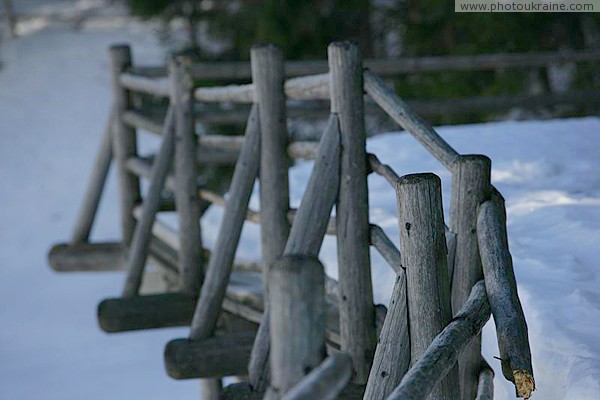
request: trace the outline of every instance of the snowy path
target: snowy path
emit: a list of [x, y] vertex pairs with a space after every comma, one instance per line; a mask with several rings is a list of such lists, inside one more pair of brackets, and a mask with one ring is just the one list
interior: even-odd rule
[[[57, 275], [47, 267], [46, 252], [51, 243], [68, 238], [102, 132], [110, 101], [106, 48], [113, 42], [131, 41], [137, 62], [160, 62], [163, 52], [149, 27], [133, 24], [121, 27], [98, 27], [77, 32], [55, 28], [3, 43], [0, 52], [5, 67], [0, 70], [0, 185], [3, 203], [0, 209], [0, 321], [0, 399], [193, 399], [198, 397], [197, 382], [173, 382], [162, 372], [162, 349], [166, 340], [186, 334], [184, 329], [105, 336], [96, 326], [95, 307], [101, 298], [119, 293], [122, 282], [121, 273]], [[510, 122], [440, 128], [440, 132], [460, 153], [485, 153], [493, 159], [493, 182], [507, 198], [509, 235], [523, 305], [528, 318], [538, 388], [533, 399], [600, 399], [600, 152], [600, 119], [592, 118], [540, 122]], [[369, 141], [369, 149], [401, 174], [432, 171], [443, 177], [445, 206], [449, 200], [449, 174], [407, 135], [390, 133]], [[383, 226], [395, 241], [397, 237], [394, 194], [382, 179], [370, 177], [371, 220]], [[115, 238], [118, 232], [114, 177], [103, 201], [100, 219], [95, 231], [95, 238]], [[393, 281], [392, 274], [376, 254], [372, 255], [376, 301], [387, 302]], [[311, 165], [303, 162], [291, 170], [292, 199], [297, 205]], [[238, 256], [249, 259], [256, 256], [257, 228], [247, 227]], [[494, 328], [490, 321], [484, 333], [484, 353], [489, 362], [498, 368]], [[328, 239], [320, 256], [335, 275], [335, 241]], [[204, 224], [208, 244], [213, 242], [220, 212], [212, 210]], [[498, 400], [514, 398], [511, 386], [503, 383], [499, 372], [495, 380]]]

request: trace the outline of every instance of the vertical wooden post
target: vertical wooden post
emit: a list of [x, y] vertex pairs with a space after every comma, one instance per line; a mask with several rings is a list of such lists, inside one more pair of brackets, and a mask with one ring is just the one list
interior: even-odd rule
[[[444, 218], [443, 217], [440, 179], [434, 174], [427, 173], [403, 176], [397, 185], [398, 218], [400, 228], [402, 265], [406, 268], [411, 357], [413, 365], [423, 355], [433, 340], [446, 326], [452, 320], [450, 297], [450, 286], [447, 268]], [[451, 400], [459, 398], [458, 373], [456, 366], [433, 392], [432, 398]]]
[[96, 157], [91, 177], [87, 187], [83, 203], [79, 213], [77, 219], [71, 240], [71, 244], [83, 243], [88, 241], [93, 224], [100, 201], [112, 159], [112, 129], [114, 117], [114, 112], [111, 110], [99, 150]]
[[16, 37], [16, 27], [17, 19], [15, 14], [13, 5], [12, 0], [4, 0], [4, 9], [6, 20], [8, 34], [13, 38]]
[[131, 106], [130, 94], [120, 83], [119, 78], [121, 73], [132, 65], [131, 51], [129, 45], [115, 45], [110, 48], [111, 69], [114, 113], [113, 148], [113, 153], [117, 162], [120, 197], [122, 234], [122, 241], [125, 246], [129, 246], [132, 238], [135, 224], [135, 219], [133, 215], [134, 206], [141, 200], [139, 178], [127, 170], [126, 163], [129, 157], [136, 156], [137, 150], [136, 129], [123, 123], [122, 118], [123, 113]]
[[[286, 150], [288, 141], [285, 97], [283, 89], [284, 79], [283, 50], [273, 44], [255, 45], [251, 51], [251, 65], [254, 88], [254, 101], [258, 106], [261, 130], [261, 153], [259, 178], [260, 182], [261, 230], [261, 241], [264, 282], [268, 282], [267, 271], [269, 265], [282, 255], [289, 234], [290, 226], [287, 217], [289, 206], [288, 160]], [[253, 348], [249, 366], [249, 380], [255, 390], [265, 390], [268, 377], [263, 373], [268, 365], [269, 331], [269, 323], [261, 323]], [[268, 285], [265, 285], [265, 300], [268, 296]]]
[[271, 383], [270, 390], [274, 392], [277, 399], [289, 390], [313, 369], [319, 365], [326, 355], [325, 342], [325, 331], [324, 270], [322, 264], [315, 257], [294, 255], [283, 257], [274, 263], [269, 272], [270, 298], [270, 327], [272, 347], [270, 352], [271, 374]]
[[375, 311], [373, 303], [369, 247], [369, 230], [368, 211], [366, 137], [364, 123], [362, 65], [359, 47], [351, 42], [334, 42], [328, 48], [331, 94], [331, 111], [338, 116], [341, 135], [341, 147], [340, 180], [336, 213], [337, 244], [338, 252], [340, 299], [339, 303], [340, 317], [341, 349], [352, 357], [355, 374], [355, 382], [363, 385], [367, 381], [375, 348], [376, 337], [375, 326]]
[[[451, 223], [451, 230], [456, 233], [456, 249], [454, 261], [454, 271], [452, 279], [452, 309], [454, 313], [458, 312], [468, 297], [473, 285], [484, 277], [478, 248], [476, 228], [477, 216], [477, 207], [490, 196], [491, 186], [490, 180], [491, 170], [491, 162], [488, 157], [481, 155], [460, 155], [454, 162], [452, 174], [452, 191], [450, 215]], [[461, 399], [474, 399], [477, 391], [477, 384], [481, 367], [481, 335], [478, 335], [469, 345], [459, 360], [459, 369], [461, 393]]]
[[200, 225], [200, 211], [198, 199], [198, 188], [197, 184], [198, 170], [196, 155], [197, 142], [195, 131], [193, 112], [193, 82], [190, 71], [191, 65], [190, 60], [178, 55], [170, 61], [169, 68], [171, 83], [171, 105], [174, 111], [175, 131], [175, 156], [174, 160], [176, 209], [179, 221], [179, 238], [180, 242], [179, 261], [179, 285], [181, 293], [192, 294], [197, 294], [203, 278], [201, 230]]

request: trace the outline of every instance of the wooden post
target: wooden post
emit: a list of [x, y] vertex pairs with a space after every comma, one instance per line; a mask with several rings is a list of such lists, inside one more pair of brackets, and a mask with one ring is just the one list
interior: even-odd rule
[[17, 20], [12, 2], [12, 0], [4, 0], [4, 10], [6, 21], [8, 34], [12, 38], [16, 37], [16, 28]]
[[270, 326], [272, 347], [270, 352], [271, 378], [270, 390], [279, 398], [288, 391], [313, 369], [319, 366], [326, 354], [325, 341], [324, 269], [321, 263], [315, 257], [294, 255], [281, 258], [272, 265], [269, 272], [270, 298]]
[[[490, 177], [491, 173], [491, 160], [484, 155], [461, 155], [455, 159], [452, 170], [452, 191], [450, 215], [451, 229], [456, 235], [456, 250], [454, 258], [454, 271], [452, 279], [452, 309], [455, 314], [462, 306], [466, 300], [473, 285], [483, 277], [476, 232], [477, 207], [489, 197], [491, 189]], [[459, 360], [459, 369], [461, 393], [461, 399], [474, 399], [476, 395], [478, 378], [481, 367], [481, 336], [472, 341]]]
[[527, 325], [517, 291], [517, 286], [513, 268], [512, 258], [509, 251], [505, 221], [504, 208], [501, 201], [495, 199], [484, 202], [480, 207], [477, 222], [477, 232], [486, 288], [495, 323], [503, 374], [506, 378], [515, 384], [517, 397], [529, 398], [535, 389], [535, 383], [531, 361], [531, 352], [529, 344]]
[[123, 288], [122, 297], [132, 297], [137, 295], [142, 282], [144, 268], [147, 260], [149, 245], [152, 234], [152, 227], [154, 223], [156, 214], [160, 205], [162, 191], [172, 162], [174, 149], [173, 109], [169, 108], [164, 125], [165, 130], [162, 143], [157, 157], [152, 169], [150, 183], [147, 194], [142, 205], [142, 213], [139, 222], [136, 226], [127, 259], [128, 267], [128, 271], [124, 289]]
[[170, 101], [173, 108], [175, 125], [175, 156], [174, 160], [175, 182], [175, 198], [179, 224], [179, 238], [180, 242], [179, 259], [179, 286], [181, 292], [189, 294], [197, 294], [203, 279], [202, 248], [200, 221], [200, 211], [198, 199], [198, 167], [196, 161], [196, 151], [197, 141], [195, 133], [193, 106], [193, 83], [190, 72], [191, 62], [183, 57], [179, 56], [171, 60], [169, 68], [172, 92]]
[[385, 399], [400, 382], [410, 365], [411, 357], [410, 339], [409, 335], [406, 284], [406, 275], [403, 269], [397, 276], [393, 290], [388, 312], [384, 322], [382, 330], [379, 336], [372, 367], [369, 376], [364, 396], [365, 400]]
[[[252, 47], [251, 53], [251, 63], [255, 102], [258, 106], [261, 130], [260, 188], [261, 226], [261, 242], [264, 282], [268, 282], [267, 277], [268, 266], [282, 255], [289, 233], [290, 227], [287, 215], [289, 208], [288, 160], [286, 152], [288, 142], [285, 98], [283, 89], [284, 81], [283, 50], [271, 43]], [[268, 323], [263, 323], [259, 329], [252, 353], [249, 369], [249, 378], [253, 389], [263, 391], [266, 387], [268, 377], [263, 373], [267, 367], [269, 327]], [[268, 284], [264, 286], [266, 302], [268, 300]]]
[[[484, 282], [480, 281], [474, 286], [468, 299], [460, 310], [455, 315], [452, 322], [437, 336], [419, 360], [415, 362], [412, 367], [403, 378], [400, 384], [390, 395], [386, 400], [414, 400], [437, 399], [441, 397], [434, 397], [434, 389], [455, 368], [459, 356], [465, 349], [468, 343], [474, 339], [488, 320], [490, 316], [490, 307], [486, 294]], [[458, 395], [458, 388], [456, 388], [456, 396], [452, 399], [461, 399]]]
[[376, 337], [375, 328], [375, 313], [373, 304], [369, 244], [368, 196], [367, 189], [367, 157], [365, 148], [366, 138], [364, 122], [362, 64], [358, 45], [348, 42], [334, 42], [328, 46], [328, 59], [330, 71], [331, 103], [331, 112], [338, 115], [341, 137], [340, 181], [336, 214], [336, 220], [340, 293], [339, 309], [340, 313], [341, 350], [348, 353], [353, 358], [354, 376], [355, 383], [363, 384], [367, 381], [375, 348]]
[[493, 400], [494, 388], [493, 380], [494, 376], [493, 370], [487, 364], [481, 371], [479, 375], [478, 386], [476, 400]]
[[109, 170], [112, 157], [112, 129], [114, 122], [114, 112], [111, 110], [99, 150], [96, 157], [91, 177], [87, 187], [82, 207], [79, 212], [71, 240], [71, 244], [77, 244], [87, 242], [91, 231]]
[[[444, 219], [442, 210], [441, 181], [436, 175], [429, 173], [403, 176], [397, 184], [398, 221], [400, 228], [402, 264], [406, 270], [411, 357], [413, 365], [421, 358], [433, 340], [451, 320], [450, 287], [447, 266]], [[450, 375], [435, 389], [433, 398], [451, 400], [459, 398], [457, 371], [455, 367]]]
[[[317, 257], [326, 233], [332, 208], [337, 197], [339, 183], [340, 137], [338, 120], [335, 115], [331, 115], [319, 145], [319, 151], [300, 206], [297, 213], [283, 254], [302, 254]], [[269, 350], [270, 346], [269, 333], [269, 309], [267, 308], [258, 331], [249, 365], [251, 383], [254, 390], [264, 391], [269, 379]]]
[[256, 107], [250, 113], [246, 130], [245, 141], [233, 175], [223, 218], [214, 251], [210, 258], [207, 275], [201, 289], [200, 297], [195, 312], [190, 335], [191, 340], [203, 339], [213, 335], [233, 264], [234, 257], [247, 211], [249, 201], [259, 168], [260, 130]]
[[136, 156], [137, 150], [137, 141], [135, 129], [124, 124], [122, 120], [123, 113], [130, 107], [131, 101], [129, 92], [121, 86], [119, 79], [120, 74], [132, 65], [131, 51], [129, 45], [115, 45], [110, 48], [111, 67], [113, 99], [114, 121], [113, 140], [113, 153], [117, 162], [120, 195], [122, 239], [124, 245], [128, 247], [132, 239], [135, 223], [133, 212], [135, 205], [141, 200], [139, 178], [127, 170], [126, 163], [128, 158]]

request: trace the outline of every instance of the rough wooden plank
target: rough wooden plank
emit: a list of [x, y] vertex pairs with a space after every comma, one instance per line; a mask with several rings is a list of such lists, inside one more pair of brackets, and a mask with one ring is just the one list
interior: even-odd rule
[[246, 130], [246, 140], [232, 178], [228, 200], [225, 207], [225, 211], [213, 253], [209, 261], [208, 271], [202, 286], [200, 297], [194, 316], [191, 329], [190, 338], [194, 340], [206, 338], [212, 335], [225, 293], [225, 289], [232, 269], [234, 257], [240, 237], [248, 206], [248, 202], [258, 173], [260, 149], [260, 124], [256, 107], [250, 114]]
[[509, 249], [507, 237], [503, 204], [496, 200], [489, 200], [480, 205], [478, 213], [477, 226], [477, 234], [487, 293], [494, 318], [502, 366], [503, 376], [515, 384], [517, 397], [529, 398], [535, 389], [535, 383], [531, 361], [531, 352], [529, 344], [527, 325], [518, 294], [512, 259]]
[[459, 356], [469, 343], [480, 331], [490, 317], [490, 308], [485, 289], [484, 281], [480, 281], [474, 286], [468, 299], [461, 310], [455, 315], [452, 321], [434, 340], [422, 356], [405, 375], [400, 384], [386, 400], [419, 400], [426, 399], [440, 381], [454, 368]]
[[[220, 400], [260, 400], [264, 398], [264, 392], [252, 390], [252, 388], [249, 383], [245, 382], [231, 384], [223, 389]], [[363, 400], [364, 385], [348, 384], [342, 391], [337, 398], [341, 400]]]
[[255, 333], [243, 332], [215, 336], [201, 340], [180, 339], [172, 340], [166, 345], [164, 357], [166, 370], [169, 376], [175, 379], [211, 378], [220, 377], [245, 375]]
[[[452, 186], [450, 212], [451, 231], [456, 233], [456, 248], [452, 281], [452, 310], [456, 313], [462, 306], [466, 300], [473, 285], [483, 277], [476, 232], [477, 214], [477, 206], [490, 197], [491, 189], [490, 177], [491, 171], [491, 161], [487, 157], [480, 155], [461, 155], [455, 160], [452, 173]], [[477, 337], [463, 354], [459, 362], [459, 369], [462, 398], [473, 399], [476, 394], [478, 377], [481, 369], [481, 338]]]
[[[173, 114], [172, 109], [170, 109], [165, 120], [165, 127], [166, 131], [156, 160], [152, 168], [150, 183], [147, 194], [142, 205], [142, 214], [136, 226], [128, 255], [128, 272], [124, 288], [122, 293], [123, 297], [131, 297], [137, 294], [142, 281], [142, 277], [148, 254], [148, 247], [156, 214], [160, 204], [161, 195], [173, 157], [174, 143]], [[135, 220], [133, 207], [130, 212], [131, 216]]]
[[71, 238], [71, 244], [87, 242], [90, 234], [105, 184], [112, 158], [112, 133], [114, 113], [111, 109], [100, 147], [96, 156], [92, 172], [85, 194], [84, 200], [81, 208], [79, 212]]
[[203, 271], [201, 251], [202, 247], [200, 220], [200, 209], [197, 196], [198, 167], [196, 161], [196, 149], [197, 141], [194, 127], [193, 104], [193, 84], [190, 72], [191, 61], [182, 57], [176, 57], [170, 61], [169, 70], [172, 90], [170, 102], [173, 112], [175, 132], [174, 169], [176, 206], [179, 224], [179, 238], [180, 242], [179, 259], [179, 288], [182, 293], [197, 294], [203, 279]]
[[408, 325], [408, 318], [406, 284], [406, 274], [402, 268], [398, 273], [389, 306], [389, 310], [378, 338], [378, 342], [364, 396], [365, 400], [385, 399], [400, 382], [409, 367], [411, 359], [410, 340]]
[[132, 213], [133, 207], [141, 200], [139, 178], [126, 170], [126, 160], [137, 154], [137, 142], [135, 129], [122, 123], [122, 115], [131, 105], [129, 92], [120, 84], [119, 75], [132, 64], [131, 51], [129, 45], [117, 45], [110, 48], [110, 64], [112, 83], [114, 119], [113, 140], [112, 139], [113, 153], [116, 160], [119, 186], [122, 238], [124, 244], [128, 247], [132, 239], [135, 223]]
[[475, 400], [493, 400], [494, 390], [494, 386], [493, 382], [494, 374], [493, 370], [489, 366], [485, 366], [482, 370], [479, 375], [477, 395]]
[[222, 102], [245, 103], [253, 103], [255, 96], [254, 89], [255, 91], [254, 85], [250, 84], [244, 85], [231, 85], [219, 87], [202, 87], [195, 89], [194, 96], [196, 100], [204, 102]]
[[126, 263], [125, 256], [125, 251], [121, 242], [104, 242], [102, 243], [85, 243], [71, 244], [63, 243], [55, 245], [51, 249], [48, 256], [48, 260], [52, 269], [58, 272], [87, 271], [111, 271], [124, 269]]
[[311, 100], [320, 99], [329, 100], [330, 91], [329, 82], [329, 73], [324, 74], [305, 76], [289, 79], [285, 81], [284, 88], [284, 92], [287, 98], [294, 100]]
[[[446, 246], [441, 191], [441, 180], [435, 175], [430, 173], [405, 175], [397, 184], [398, 221], [400, 230], [402, 264], [406, 270], [408, 315], [410, 331], [410, 351], [413, 364], [421, 358], [433, 340], [451, 320], [450, 283], [447, 270]], [[451, 400], [459, 398], [458, 373], [457, 368], [453, 368], [451, 373], [433, 391], [433, 398]]]
[[[330, 214], [337, 197], [339, 182], [340, 142], [339, 124], [336, 115], [331, 115], [319, 146], [319, 152], [305, 191], [301, 204], [294, 217], [294, 222], [283, 254], [301, 254], [318, 256], [324, 236], [328, 230]], [[269, 378], [269, 316], [267, 311], [260, 326], [250, 362], [250, 380], [254, 388], [258, 390], [264, 390]]]
[[352, 357], [355, 371], [354, 382], [361, 384], [366, 383], [370, 368], [376, 341], [370, 265], [367, 178], [367, 160], [365, 148], [366, 136], [364, 125], [362, 65], [358, 46], [349, 42], [334, 42], [328, 48], [328, 59], [331, 77], [331, 111], [338, 115], [341, 137], [340, 181], [336, 211], [337, 238], [340, 292], [340, 326], [342, 342], [342, 350]]
[[315, 256], [292, 255], [280, 258], [271, 267], [269, 271], [270, 303], [269, 307], [270, 317], [271, 346], [270, 355], [271, 376], [270, 389], [278, 399], [304, 378], [305, 375], [320, 364], [325, 357], [325, 315], [324, 292], [324, 268]]
[[436, 158], [447, 168], [452, 170], [454, 160], [459, 154], [427, 124], [415, 113], [414, 113], [404, 101], [400, 99], [392, 89], [388, 87], [380, 77], [367, 70], [364, 73], [365, 89], [372, 99], [404, 129], [412, 135]]
[[350, 381], [352, 372], [352, 360], [346, 353], [339, 352], [333, 354], [323, 361], [318, 367], [313, 370], [296, 385], [283, 396], [281, 400], [310, 400], [314, 399], [327, 400], [336, 400], [340, 394]]

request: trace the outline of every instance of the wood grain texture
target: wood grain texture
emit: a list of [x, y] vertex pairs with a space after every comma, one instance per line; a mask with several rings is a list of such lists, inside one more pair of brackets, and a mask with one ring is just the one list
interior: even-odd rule
[[409, 333], [406, 284], [406, 274], [403, 269], [397, 275], [389, 306], [389, 310], [378, 338], [376, 349], [364, 396], [365, 400], [385, 399], [400, 382], [410, 365], [411, 357], [410, 337]]
[[451, 323], [438, 335], [420, 358], [405, 375], [400, 384], [387, 398], [387, 400], [422, 400], [427, 399], [434, 389], [447, 375], [455, 366], [459, 356], [473, 338], [477, 335], [488, 320], [491, 312], [485, 289], [484, 281], [480, 281], [474, 286], [468, 299], [461, 310], [455, 315]]
[[[433, 340], [451, 320], [450, 285], [447, 269], [447, 259], [440, 179], [432, 173], [405, 175], [396, 185], [400, 235], [402, 263], [406, 271], [408, 315], [410, 331], [410, 349], [412, 364], [416, 363], [423, 355]], [[433, 391], [432, 398], [452, 400], [459, 398], [457, 369], [453, 368], [451, 373]]]
[[91, 231], [104, 188], [112, 159], [112, 131], [114, 123], [114, 112], [112, 109], [109, 116], [98, 152], [96, 156], [90, 179], [87, 186], [82, 206], [78, 214], [71, 238], [71, 244], [87, 242]]
[[175, 186], [175, 199], [179, 225], [179, 239], [180, 243], [179, 256], [179, 287], [181, 292], [196, 295], [202, 283], [203, 277], [203, 269], [201, 252], [202, 248], [200, 221], [200, 209], [197, 196], [198, 186], [198, 166], [196, 162], [197, 140], [195, 133], [195, 125], [193, 113], [193, 84], [190, 72], [191, 61], [180, 56], [172, 59], [169, 65], [170, 82], [172, 90], [170, 101], [174, 116], [175, 138], [174, 174]]
[[376, 342], [369, 247], [368, 195], [367, 190], [367, 159], [365, 147], [366, 137], [364, 122], [362, 67], [360, 52], [357, 45], [349, 42], [334, 42], [328, 46], [328, 59], [330, 71], [331, 103], [331, 112], [338, 115], [341, 137], [340, 181], [336, 211], [337, 244], [339, 269], [341, 349], [352, 357], [355, 372], [354, 383], [363, 384], [367, 381]]
[[[148, 248], [156, 214], [160, 205], [161, 195], [173, 157], [174, 149], [173, 111], [169, 109], [165, 121], [165, 135], [151, 173], [150, 184], [142, 206], [142, 214], [136, 226], [127, 258], [128, 267], [128, 271], [122, 295], [124, 297], [134, 297], [138, 292], [141, 284], [144, 269], [148, 255]], [[134, 212], [134, 208], [130, 210], [131, 216], [135, 221]]]
[[367, 70], [364, 72], [365, 90], [380, 107], [405, 130], [415, 137], [427, 150], [447, 168], [452, 170], [454, 159], [459, 155], [435, 130], [426, 123], [389, 87], [385, 83], [380, 77]]
[[269, 306], [270, 316], [270, 332], [271, 344], [270, 357], [271, 377], [270, 388], [278, 398], [285, 394], [307, 374], [321, 363], [325, 356], [325, 323], [324, 268], [315, 256], [290, 255], [280, 258], [271, 267], [269, 271], [270, 302]]
[[[319, 146], [319, 152], [299, 208], [294, 217], [294, 222], [284, 251], [285, 255], [296, 254], [318, 256], [324, 236], [328, 230], [330, 215], [338, 194], [340, 155], [340, 137], [338, 121], [336, 115], [331, 115]], [[269, 323], [269, 310], [263, 316], [251, 357], [249, 374], [251, 384], [255, 389], [260, 391], [264, 390], [269, 379], [269, 350], [270, 346]]]
[[163, 79], [153, 79], [134, 75], [127, 73], [122, 73], [119, 77], [119, 83], [127, 90], [151, 95], [159, 97], [169, 97], [170, 93], [170, 87], [169, 82]]
[[213, 253], [210, 259], [206, 276], [203, 284], [191, 327], [190, 338], [194, 340], [206, 338], [212, 335], [221, 307], [232, 268], [235, 254], [248, 207], [249, 199], [258, 173], [260, 152], [260, 124], [257, 111], [255, 106], [249, 118], [246, 130], [246, 139], [234, 171], [226, 204], [223, 218]]
[[[455, 313], [460, 309], [466, 300], [473, 285], [483, 277], [476, 232], [477, 216], [477, 207], [490, 196], [492, 189], [490, 181], [491, 169], [491, 160], [484, 155], [461, 155], [455, 161], [452, 173], [452, 184], [450, 212], [451, 231], [457, 234], [452, 281], [452, 308]], [[475, 398], [479, 373], [481, 369], [481, 338], [477, 337], [463, 354], [459, 362], [459, 370], [462, 394], [462, 398], [469, 399]]]
[[479, 208], [477, 223], [478, 240], [487, 293], [495, 323], [503, 374], [506, 378], [515, 384], [517, 397], [529, 398], [535, 389], [535, 383], [531, 361], [531, 352], [529, 343], [527, 325], [518, 294], [512, 259], [509, 249], [507, 236], [504, 206], [499, 200], [490, 200], [483, 203]]
[[120, 84], [119, 77], [121, 73], [132, 65], [131, 51], [129, 45], [117, 45], [110, 48], [110, 66], [112, 82], [113, 102], [113, 109], [115, 113], [112, 145], [113, 149], [113, 154], [116, 160], [118, 177], [121, 218], [122, 241], [127, 248], [132, 240], [135, 223], [132, 213], [134, 206], [139, 202], [141, 197], [138, 177], [128, 172], [125, 165], [128, 158], [137, 155], [137, 141], [135, 129], [122, 123], [122, 115], [131, 105], [130, 93]]
[[281, 400], [310, 400], [314, 399], [327, 400], [336, 400], [351, 380], [352, 372], [352, 360], [348, 355], [342, 352], [336, 352], [325, 359], [318, 367], [314, 369], [284, 395]]

